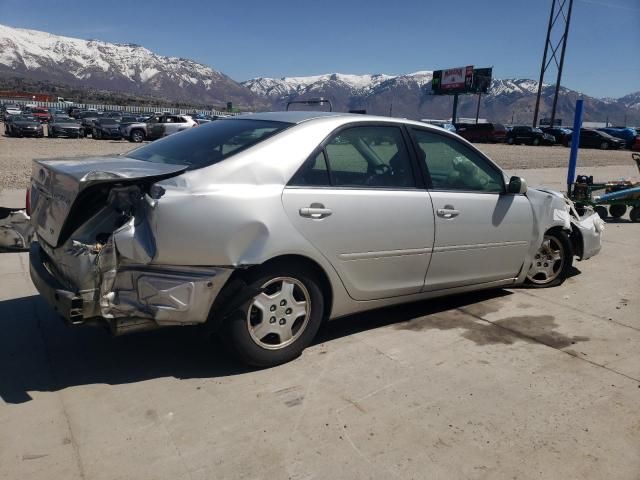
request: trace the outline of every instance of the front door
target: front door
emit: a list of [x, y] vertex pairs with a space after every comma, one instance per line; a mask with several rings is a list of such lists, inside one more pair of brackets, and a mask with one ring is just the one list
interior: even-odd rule
[[425, 281], [424, 291], [443, 289], [514, 278], [518, 275], [523, 265], [533, 234], [533, 215], [527, 198], [523, 195], [507, 194], [505, 190], [504, 177], [501, 171], [487, 159], [464, 143], [449, 136], [414, 128], [413, 134], [432, 183], [430, 191], [435, 215], [435, 238], [432, 258]]
[[429, 194], [416, 180], [414, 163], [409, 154], [406, 135], [401, 127], [387, 124], [373, 125], [367, 124], [342, 130], [330, 137], [312, 156], [295, 175], [283, 193], [283, 202], [286, 212], [294, 226], [334, 266], [351, 298], [358, 300], [371, 300], [421, 292], [431, 254], [434, 236], [434, 218]]

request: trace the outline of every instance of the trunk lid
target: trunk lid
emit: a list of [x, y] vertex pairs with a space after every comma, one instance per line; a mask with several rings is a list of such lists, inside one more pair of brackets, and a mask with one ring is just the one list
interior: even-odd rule
[[34, 160], [31, 181], [31, 199], [32, 221], [39, 237], [55, 248], [62, 244], [75, 229], [94, 214], [105, 202], [109, 191], [113, 186], [139, 183], [150, 185], [156, 181], [178, 175], [186, 170], [187, 166], [182, 165], [155, 163], [133, 159], [126, 157], [113, 156], [68, 159]]

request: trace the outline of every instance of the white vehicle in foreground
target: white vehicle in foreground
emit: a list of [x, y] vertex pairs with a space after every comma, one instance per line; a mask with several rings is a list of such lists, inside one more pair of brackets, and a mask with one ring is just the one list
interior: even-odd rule
[[207, 332], [220, 329], [245, 362], [266, 367], [293, 359], [311, 343], [322, 321], [380, 307], [481, 289], [528, 284], [539, 287], [559, 285], [567, 275], [575, 256], [584, 260], [600, 251], [602, 220], [590, 209], [582, 217], [560, 193], [529, 188], [519, 176], [507, 179], [500, 168], [470, 143], [444, 129], [402, 119], [320, 112], [280, 112], [238, 116], [192, 128], [119, 156], [34, 161], [29, 201], [37, 237], [30, 250], [31, 276], [38, 290], [63, 317], [74, 324], [105, 322], [115, 334], [175, 325], [207, 324]]

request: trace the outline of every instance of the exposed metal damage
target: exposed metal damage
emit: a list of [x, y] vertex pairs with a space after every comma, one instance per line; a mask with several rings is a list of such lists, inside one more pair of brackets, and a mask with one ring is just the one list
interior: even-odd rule
[[91, 322], [97, 319], [105, 319], [114, 335], [172, 325], [190, 325], [204, 322], [218, 293], [232, 272], [232, 268], [158, 265], [152, 263], [156, 254], [156, 244], [149, 217], [158, 204], [145, 190], [142, 185], [131, 184], [110, 187], [106, 201], [96, 209], [93, 205], [93, 215], [76, 229], [57, 249], [44, 242], [35, 243], [45, 254], [44, 264], [49, 273], [64, 283], [69, 292], [74, 292], [73, 308], [66, 312], [60, 312], [73, 323]]

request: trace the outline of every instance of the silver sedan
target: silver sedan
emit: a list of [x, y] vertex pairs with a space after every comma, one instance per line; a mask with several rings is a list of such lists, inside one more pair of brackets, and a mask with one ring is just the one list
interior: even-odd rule
[[117, 157], [34, 161], [30, 194], [31, 214], [37, 237], [30, 250], [32, 280], [40, 292], [70, 324], [104, 323], [116, 334], [168, 326], [203, 325], [206, 332], [220, 331], [246, 363], [260, 366], [275, 365], [295, 358], [310, 344], [322, 322], [370, 309], [481, 289], [527, 284], [533, 287], [555, 286], [564, 280], [575, 258], [586, 259], [600, 251], [602, 222], [590, 209], [580, 217], [568, 200], [556, 192], [528, 188], [522, 177], [507, 178], [497, 165], [461, 137], [425, 123], [382, 117], [316, 112], [282, 112], [247, 115], [216, 121], [166, 138]]

